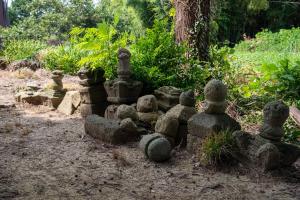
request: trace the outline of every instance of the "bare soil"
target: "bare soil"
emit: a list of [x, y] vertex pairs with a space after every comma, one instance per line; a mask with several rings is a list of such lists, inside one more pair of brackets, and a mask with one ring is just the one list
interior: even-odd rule
[[[193, 157], [183, 150], [176, 150], [171, 160], [162, 164], [158, 164], [147, 161], [137, 147], [139, 143], [133, 143], [122, 146], [112, 146], [93, 139], [86, 135], [83, 126], [84, 122], [78, 114], [71, 116], [66, 116], [43, 106], [15, 105], [14, 96], [14, 89], [31, 81], [37, 81], [43, 85], [50, 81], [49, 74], [42, 71], [35, 73], [35, 76], [28, 78], [17, 76], [10, 72], [0, 70], [0, 199], [26, 199], [30, 200], [41, 199], [125, 199], [188, 199], [272, 199], [300, 199], [300, 161], [296, 163], [295, 167], [265, 174], [240, 166], [218, 170], [205, 167], [195, 161]], [[66, 77], [64, 80], [67, 86], [76, 83], [76, 77]]]

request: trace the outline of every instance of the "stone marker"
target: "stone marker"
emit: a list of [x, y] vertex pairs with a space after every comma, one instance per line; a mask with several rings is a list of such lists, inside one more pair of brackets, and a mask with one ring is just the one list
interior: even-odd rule
[[199, 113], [190, 118], [188, 122], [188, 130], [189, 134], [188, 137], [188, 150], [195, 153], [197, 152], [201, 144], [201, 142], [204, 138], [213, 134], [216, 134], [222, 131], [228, 131], [233, 132], [242, 128], [235, 120], [225, 113], [227, 105], [226, 99], [227, 93], [227, 87], [221, 81], [217, 80], [212, 80], [207, 83], [204, 90], [205, 100], [204, 104], [205, 104], [203, 113]]
[[127, 104], [131, 103], [136, 102], [141, 91], [143, 86], [141, 82], [132, 80], [130, 77], [131, 76], [130, 59], [131, 55], [129, 51], [127, 49], [121, 48], [118, 52], [119, 65], [117, 73], [118, 73], [118, 78], [114, 80], [106, 81], [104, 84], [105, 89], [108, 95], [108, 96], [107, 100], [112, 103], [117, 104]]
[[187, 143], [187, 133], [188, 135], [187, 123], [190, 118], [197, 113], [195, 107], [194, 108], [195, 104], [194, 92], [190, 90], [186, 92], [183, 92], [180, 96], [180, 104], [177, 105], [169, 110], [165, 115], [170, 116], [178, 120], [179, 124], [176, 136], [173, 138], [175, 142], [175, 146], [179, 145], [180, 143], [181, 147], [186, 147]]
[[139, 98], [137, 102], [137, 109], [138, 119], [143, 122], [149, 125], [154, 127], [155, 124], [159, 116], [158, 109], [158, 104], [155, 96], [153, 95], [147, 95]]
[[158, 101], [158, 103], [159, 109], [164, 110], [162, 111], [166, 112], [171, 108], [178, 104], [180, 95], [182, 92], [183, 91], [179, 89], [171, 86], [164, 86], [154, 91], [154, 95], [155, 95]]
[[136, 126], [133, 121], [129, 118], [125, 119], [121, 121], [114, 120], [110, 120], [99, 116], [97, 115], [90, 115], [86, 117], [84, 128], [85, 126], [85, 132], [95, 138], [112, 144], [123, 144], [130, 141], [137, 139], [138, 133], [137, 127]]
[[168, 140], [161, 135], [162, 134], [155, 133], [154, 134], [146, 135], [141, 139], [139, 146], [140, 148], [148, 159], [149, 159], [156, 162], [163, 162], [171, 158], [171, 151], [172, 150], [171, 145]]
[[62, 113], [66, 114], [67, 115], [72, 115], [79, 106], [81, 101], [80, 94], [78, 91], [71, 91], [67, 92], [63, 100], [60, 105], [59, 105], [57, 110]]
[[80, 80], [79, 84], [82, 86], [79, 91], [80, 92], [81, 100], [80, 112], [82, 117], [85, 117], [89, 115], [96, 114], [102, 116], [104, 116], [105, 111], [108, 105], [108, 103], [106, 99], [107, 95], [103, 85], [104, 80], [105, 82], [104, 73], [105, 73], [103, 69], [102, 68], [98, 68], [94, 70], [90, 69], [89, 66], [85, 66], [79, 70], [78, 75], [80, 79]]
[[116, 113], [118, 119], [122, 120], [128, 118], [130, 118], [134, 121], [138, 120], [138, 117], [137, 112], [133, 106], [131, 106], [123, 104], [123, 105], [118, 106]]
[[[242, 131], [238, 131], [234, 132], [234, 138], [242, 156], [248, 160], [243, 164], [253, 164], [265, 171], [292, 165], [300, 156], [300, 149], [298, 146], [281, 142], [284, 135], [283, 125], [289, 115], [289, 108], [282, 101], [278, 101], [268, 103], [265, 107], [263, 111], [264, 115], [264, 121], [260, 131], [259, 135], [255, 135], [247, 133]], [[241, 157], [237, 157], [238, 160], [242, 160]]]

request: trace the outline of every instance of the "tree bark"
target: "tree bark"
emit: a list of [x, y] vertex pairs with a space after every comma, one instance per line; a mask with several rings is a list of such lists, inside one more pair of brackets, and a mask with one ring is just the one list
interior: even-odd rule
[[[177, 43], [187, 42], [190, 47], [194, 49], [193, 55], [202, 61], [207, 61], [209, 58], [209, 42], [210, 40], [209, 36], [210, 26], [211, 4], [211, 0], [174, 0], [174, 5], [176, 10], [175, 23], [175, 34]], [[192, 53], [188, 53], [189, 56]]]
[[199, 24], [199, 28], [197, 28], [197, 32], [196, 45], [198, 53], [198, 56], [199, 60], [204, 61], [208, 61], [209, 57], [210, 36], [210, 26], [211, 6], [211, 1], [209, 0], [200, 0], [200, 11]]
[[9, 25], [8, 19], [7, 8], [7, 1], [3, 0], [0, 0], [0, 26], [4, 26], [5, 27]]

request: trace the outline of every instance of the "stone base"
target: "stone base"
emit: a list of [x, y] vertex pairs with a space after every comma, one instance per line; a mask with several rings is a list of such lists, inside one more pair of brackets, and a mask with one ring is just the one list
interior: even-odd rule
[[192, 154], [195, 154], [198, 158], [198, 156], [200, 153], [200, 148], [202, 144], [203, 140], [204, 139], [193, 135], [188, 134], [187, 137], [187, 151]]
[[[278, 142], [270, 140], [264, 138], [259, 135], [251, 135], [245, 132], [239, 131], [235, 131], [234, 135], [236, 142], [242, 156], [248, 159], [250, 163], [251, 163], [260, 168], [264, 171], [270, 170], [278, 168], [285, 166], [289, 166], [296, 162], [300, 155], [300, 149], [298, 146], [282, 142]], [[241, 160], [239, 157], [236, 159]]]
[[96, 115], [91, 115], [86, 118], [86, 119], [84, 127], [85, 127], [85, 132], [90, 135], [94, 138], [113, 144], [123, 144], [129, 141], [135, 140], [137, 137], [137, 132], [130, 130], [131, 131], [124, 130], [126, 129], [126, 125], [122, 128], [119, 122], [115, 120], [109, 120], [102, 117], [100, 117]]
[[119, 104], [124, 104], [133, 103], [137, 101], [138, 97], [122, 97], [124, 98], [120, 97], [108, 97], [107, 100], [108, 101], [112, 103]]
[[81, 102], [85, 104], [91, 104], [106, 101], [107, 95], [105, 90], [103, 86], [104, 85], [98, 85], [94, 86], [84, 87], [80, 88], [79, 92], [81, 97]]
[[196, 136], [200, 138], [204, 138], [210, 135], [217, 133], [221, 131], [225, 131], [227, 130], [233, 132], [237, 130], [240, 130], [241, 128], [240, 124], [237, 122], [232, 118], [226, 114], [212, 114], [201, 113], [194, 115], [188, 122], [188, 130], [189, 134]]
[[155, 95], [158, 101], [158, 107], [165, 112], [167, 111], [178, 104], [179, 104], [179, 98], [182, 91], [179, 89], [174, 87], [168, 86], [164, 86], [154, 91], [154, 95]]
[[103, 117], [106, 109], [108, 105], [107, 106], [107, 102], [101, 102], [97, 104], [83, 104], [83, 102], [80, 106], [80, 112], [82, 117], [84, 118], [88, 116], [88, 115], [92, 115], [93, 114], [98, 115]]

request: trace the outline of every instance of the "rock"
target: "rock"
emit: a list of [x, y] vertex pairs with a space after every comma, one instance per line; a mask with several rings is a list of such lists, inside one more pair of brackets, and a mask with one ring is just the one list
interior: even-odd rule
[[138, 113], [138, 119], [143, 122], [146, 123], [151, 124], [149, 125], [155, 124], [157, 120], [160, 115], [157, 112], [145, 113], [138, 112], [137, 115]]
[[282, 102], [280, 101], [275, 101], [269, 103], [265, 106], [263, 111], [264, 115], [264, 121], [263, 125], [260, 130], [260, 135], [265, 138], [268, 139], [276, 141], [280, 141], [284, 135], [284, 132], [283, 125], [289, 116], [289, 107]]
[[166, 112], [167, 111], [179, 103], [179, 98], [182, 92], [183, 91], [179, 89], [171, 86], [164, 86], [154, 91], [154, 95], [156, 96], [158, 103], [158, 108]]
[[260, 166], [265, 171], [277, 168], [278, 167], [280, 163], [278, 162], [280, 158], [280, 153], [277, 147], [274, 145], [270, 143], [266, 143], [260, 147], [256, 153], [256, 155], [258, 163]]
[[20, 61], [15, 61], [11, 63], [7, 66], [7, 69], [10, 71], [15, 71], [22, 68], [27, 68], [32, 70], [35, 71], [40, 68], [41, 68], [41, 64], [38, 62], [30, 60], [18, 60]]
[[117, 110], [119, 106], [120, 105], [116, 105], [112, 104], [113, 105], [110, 105], [106, 108], [104, 116], [106, 119], [114, 119], [114, 120], [118, 119], [117, 114], [116, 115], [117, 111]]
[[179, 104], [169, 110], [166, 114], [167, 115], [172, 117], [178, 119], [180, 123], [185, 124], [187, 124], [188, 120], [194, 115], [197, 114], [197, 113], [195, 109], [196, 108], [185, 106]]
[[118, 106], [116, 113], [117, 117], [117, 118], [122, 120], [128, 118], [130, 118], [135, 121], [139, 119], [138, 118], [137, 112], [134, 107], [127, 105], [123, 105], [125, 104]]
[[158, 110], [158, 106], [156, 98], [154, 95], [145, 95], [147, 96], [140, 97], [137, 102], [137, 111], [143, 113], [157, 112]]
[[79, 106], [81, 101], [80, 98], [80, 93], [77, 91], [70, 91], [68, 92], [67, 92], [63, 100], [58, 107], [58, 111], [67, 115], [72, 115], [78, 107]]
[[84, 118], [88, 116], [88, 115], [92, 115], [96, 114], [94, 115], [104, 116], [105, 111], [108, 105], [107, 106], [107, 102], [101, 102], [101, 104], [81, 104], [80, 107], [80, 112], [82, 117]]
[[179, 123], [177, 119], [173, 117], [166, 115], [162, 115], [157, 121], [157, 122], [155, 126], [155, 132], [160, 133], [163, 135], [174, 138], [176, 138], [177, 134], [177, 130], [179, 126]]
[[219, 132], [223, 130], [223, 131], [227, 130], [233, 132], [241, 129], [241, 127], [238, 122], [237, 122], [232, 118], [226, 114], [220, 114], [216, 115], [204, 113], [199, 113], [190, 118], [188, 122], [188, 130], [189, 134], [202, 138], [204, 138], [208, 136]]
[[183, 106], [191, 107], [195, 107], [195, 104], [196, 100], [195, 102], [194, 92], [191, 90], [190, 90], [186, 92], [182, 92], [179, 99], [179, 103]]
[[34, 105], [41, 105], [43, 104], [43, 100], [40, 93], [39, 92], [27, 91], [22, 91], [18, 92], [15, 96], [15, 100], [18, 102], [22, 103], [26, 103]]
[[167, 160], [170, 159], [171, 155], [171, 150], [172, 150], [170, 142], [160, 134], [156, 133], [155, 134], [147, 135], [143, 136], [142, 140], [140, 142], [139, 146], [146, 156], [148, 158], [153, 161], [158, 162], [162, 162]]
[[138, 128], [131, 118], [127, 118], [123, 119], [120, 123], [120, 125], [121, 129], [125, 130], [130, 133], [135, 134], [139, 133], [138, 132], [137, 130]]
[[123, 144], [129, 141], [136, 139], [137, 135], [136, 136], [137, 131], [133, 132], [131, 131], [132, 127], [132, 121], [129, 120], [131, 119], [126, 119], [120, 123], [118, 121], [114, 120], [109, 120], [102, 117], [100, 117], [96, 115], [90, 115], [86, 117], [85, 124], [85, 132], [95, 138], [112, 144]]

